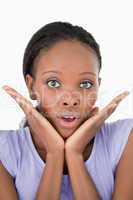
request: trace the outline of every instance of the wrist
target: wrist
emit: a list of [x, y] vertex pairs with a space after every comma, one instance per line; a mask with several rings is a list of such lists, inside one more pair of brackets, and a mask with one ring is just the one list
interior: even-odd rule
[[76, 152], [70, 149], [66, 149], [65, 152], [65, 156], [67, 161], [68, 159], [71, 160], [74, 158], [82, 158], [83, 157], [82, 153]]
[[81, 153], [80, 150], [77, 148], [73, 148], [73, 145], [70, 143], [66, 143], [65, 146], [65, 152], [66, 156], [76, 155], [74, 156], [78, 155], [82, 155], [82, 151]]
[[49, 151], [46, 156], [46, 160], [49, 159], [53, 159], [57, 161], [60, 160], [64, 160], [64, 150], [59, 150], [61, 151], [57, 151], [53, 153], [49, 153]]

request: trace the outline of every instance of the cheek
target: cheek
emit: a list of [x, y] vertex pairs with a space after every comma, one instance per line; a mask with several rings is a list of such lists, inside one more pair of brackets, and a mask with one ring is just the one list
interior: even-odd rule
[[43, 107], [50, 108], [57, 106], [56, 105], [56, 98], [57, 100], [56, 95], [57, 97], [56, 92], [54, 92], [51, 90], [52, 91], [43, 88], [43, 89], [39, 91], [40, 96], [39, 94], [39, 101], [38, 99], [39, 104], [43, 106]]
[[51, 118], [51, 120], [55, 118], [56, 116], [57, 105], [55, 95], [49, 94], [49, 92], [45, 93], [42, 97], [41, 95], [41, 100], [39, 104], [42, 111], [43, 112], [45, 112], [45, 116], [49, 118], [49, 121]]
[[97, 99], [97, 92], [96, 91], [92, 91], [91, 93], [90, 91], [84, 99], [84, 106], [89, 109], [91, 109], [94, 105]]
[[50, 108], [54, 108], [56, 105], [56, 100], [54, 96], [50, 96], [46, 95], [43, 100], [42, 103], [44, 105], [46, 106], [44, 107]]

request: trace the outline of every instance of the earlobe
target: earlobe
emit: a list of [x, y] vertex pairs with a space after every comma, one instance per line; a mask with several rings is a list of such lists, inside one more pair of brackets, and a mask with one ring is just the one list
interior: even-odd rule
[[29, 95], [32, 100], [36, 100], [37, 98], [35, 92], [33, 91], [33, 87], [34, 81], [31, 75], [29, 74], [27, 74], [26, 77], [26, 83], [29, 93]]
[[33, 79], [31, 75], [29, 74], [27, 74], [25, 78], [26, 82], [26, 83], [28, 90], [31, 90], [33, 83]]
[[32, 100], [36, 100], [37, 99], [36, 95], [32, 90], [30, 93], [30, 97]]

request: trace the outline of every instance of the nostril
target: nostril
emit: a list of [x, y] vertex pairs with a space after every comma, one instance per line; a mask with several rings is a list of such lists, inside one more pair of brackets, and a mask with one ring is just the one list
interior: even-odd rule
[[[65, 101], [63, 104], [64, 105], [68, 105]], [[77, 102], [76, 102], [72, 105], [77, 105]]]
[[[68, 103], [64, 102], [63, 105], [70, 105]], [[76, 101], [75, 103], [73, 103], [74, 106], [78, 104]]]
[[68, 104], [64, 102], [63, 104], [66, 105]]

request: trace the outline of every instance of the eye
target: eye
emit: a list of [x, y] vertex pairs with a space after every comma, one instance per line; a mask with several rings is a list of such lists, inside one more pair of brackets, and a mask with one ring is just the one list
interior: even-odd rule
[[[89, 81], [87, 80], [85, 81], [84, 81], [79, 85], [83, 85], [81, 86], [84, 87], [87, 89], [91, 88], [93, 84]], [[85, 85], [86, 85], [86, 86], [85, 87]]]
[[[57, 87], [55, 88], [59, 87], [60, 83], [59, 85], [57, 80], [48, 80], [47, 83], [49, 87]], [[56, 83], [57, 83], [57, 84], [56, 85]]]

